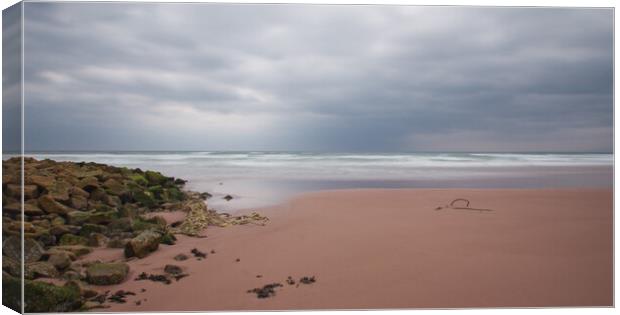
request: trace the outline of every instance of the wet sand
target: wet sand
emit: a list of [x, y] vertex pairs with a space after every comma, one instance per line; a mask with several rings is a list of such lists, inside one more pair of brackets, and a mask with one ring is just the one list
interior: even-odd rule
[[[306, 194], [281, 205], [259, 211], [272, 219], [266, 226], [249, 225], [207, 229], [205, 238], [179, 237], [176, 246], [161, 245], [159, 250], [142, 259], [130, 261], [131, 274], [124, 283], [99, 289], [115, 291], [121, 289], [135, 292], [125, 304], [109, 304], [110, 308], [94, 311], [194, 311], [227, 310], [336, 309], [400, 308], [519, 307], [584, 306], [609, 306], [613, 304], [612, 252], [612, 189], [386, 189], [330, 191]], [[162, 273], [166, 264], [180, 265], [189, 276], [168, 285], [157, 282], [132, 280], [141, 272]], [[245, 291], [274, 282], [282, 283], [284, 287], [276, 289], [276, 296], [261, 300]], [[470, 207], [490, 209], [494, 211], [477, 211], [450, 209], [434, 210], [451, 202], [454, 198], [468, 198], [471, 202]], [[83, 259], [122, 260], [122, 249], [101, 249]], [[285, 280], [289, 275], [297, 281], [301, 276], [315, 276], [317, 283], [288, 286]], [[198, 260], [189, 253], [194, 247], [209, 254], [205, 260]], [[183, 252], [191, 258], [176, 262], [172, 257]], [[177, 221], [179, 213], [167, 216]]]

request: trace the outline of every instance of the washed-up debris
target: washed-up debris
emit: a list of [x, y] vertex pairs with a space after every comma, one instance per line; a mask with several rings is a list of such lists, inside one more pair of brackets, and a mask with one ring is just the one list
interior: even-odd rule
[[177, 274], [172, 277], [174, 277], [176, 281], [178, 281], [183, 278], [189, 276], [188, 274], [183, 273], [181, 274]]
[[141, 306], [141, 302], [142, 301], [139, 300], [135, 301], [135, 305], [139, 306], [140, 304]]
[[170, 279], [165, 275], [149, 274], [142, 272], [138, 277], [133, 280], [137, 281], [144, 280], [148, 280], [156, 282], [161, 282], [167, 285], [171, 283]]
[[240, 262], [240, 258], [238, 258], [234, 261], [239, 262]]
[[256, 278], [262, 278], [262, 275], [256, 275]]
[[283, 285], [279, 283], [273, 283], [265, 285], [261, 288], [255, 288], [251, 290], [248, 290], [247, 293], [255, 293], [258, 299], [267, 298], [273, 296], [277, 295], [276, 294], [275, 288], [279, 287], [283, 287]]
[[215, 254], [217, 252], [215, 250], [211, 250], [210, 252], [211, 254]]
[[191, 250], [191, 252], [195, 257], [200, 258], [206, 258], [207, 256], [207, 254], [198, 250], [199, 249], [195, 248]]
[[126, 303], [126, 296], [131, 295], [136, 295], [135, 293], [130, 291], [119, 290], [107, 298], [108, 301], [116, 303]]
[[314, 276], [310, 277], [305, 276], [301, 278], [300, 277], [299, 283], [306, 284], [311, 284], [315, 282], [316, 282], [315, 278]]
[[98, 302], [99, 304], [103, 304], [107, 299], [109, 292], [110, 291], [105, 291], [105, 292], [98, 295], [91, 299], [91, 301]]
[[228, 220], [229, 223], [233, 225], [241, 225], [252, 224], [262, 226], [266, 225], [266, 222], [269, 221], [268, 217], [260, 215], [260, 214], [256, 212], [252, 212], [251, 214], [247, 215], [243, 215], [231, 217]]
[[435, 208], [436, 211], [444, 209], [462, 210], [466, 210], [482, 212], [490, 212], [494, 211], [493, 209], [479, 208], [473, 208], [469, 207], [470, 202], [468, 199], [462, 198], [458, 198], [453, 200], [450, 204], [440, 207]]
[[294, 279], [290, 276], [288, 276], [286, 280], [287, 284], [292, 285], [294, 285], [296, 283]]

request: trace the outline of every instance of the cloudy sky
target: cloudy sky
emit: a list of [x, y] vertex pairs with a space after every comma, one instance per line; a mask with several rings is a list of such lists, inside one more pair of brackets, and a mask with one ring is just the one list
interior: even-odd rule
[[431, 7], [379, 6], [260, 5], [76, 3], [25, 3], [26, 150], [286, 150], [337, 151], [611, 151], [613, 131], [612, 72], [612, 9]]

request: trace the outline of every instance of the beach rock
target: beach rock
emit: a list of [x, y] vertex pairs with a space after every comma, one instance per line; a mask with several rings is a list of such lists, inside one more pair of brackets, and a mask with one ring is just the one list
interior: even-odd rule
[[179, 261], [183, 261], [188, 259], [189, 257], [186, 255], [181, 253], [181, 254], [176, 255], [173, 259]]
[[39, 200], [39, 206], [47, 213], [54, 213], [62, 215], [67, 215], [68, 213], [73, 211], [74, 210], [58, 202], [53, 198], [49, 195], [44, 195], [40, 197], [39, 196], [38, 202]]
[[81, 236], [88, 237], [92, 233], [106, 233], [108, 229], [105, 225], [87, 223], [81, 227], [79, 234]]
[[103, 186], [108, 193], [112, 195], [119, 196], [121, 196], [129, 193], [128, 189], [120, 182], [114, 179], [110, 178], [103, 183]]
[[88, 241], [89, 240], [84, 237], [76, 235], [70, 234], [63, 234], [58, 243], [62, 246], [69, 245], [88, 245]]
[[64, 287], [73, 287], [77, 289], [80, 293], [80, 294], [83, 298], [88, 299], [92, 298], [98, 295], [98, 292], [89, 287], [88, 284], [83, 282], [79, 280], [68, 280], [64, 285]]
[[177, 275], [183, 273], [183, 272], [182, 268], [176, 265], [168, 264], [166, 266], [165, 264], [164, 270], [165, 272], [170, 274]]
[[86, 197], [82, 196], [72, 196], [70, 199], [70, 204], [72, 208], [79, 210], [84, 210], [87, 208], [88, 204], [88, 200]]
[[142, 232], [126, 244], [124, 253], [127, 258], [135, 256], [135, 257], [142, 258], [146, 257], [150, 252], [157, 250], [161, 239], [161, 234], [153, 231], [148, 230]]
[[107, 226], [108, 231], [121, 232], [133, 231], [132, 230], [132, 222], [130, 218], [123, 217], [111, 221]]
[[[3, 255], [12, 258], [17, 261], [21, 261], [21, 240], [19, 236], [11, 236], [3, 240], [2, 251]], [[43, 256], [44, 250], [42, 246], [36, 240], [30, 239], [24, 239], [24, 259], [26, 263], [34, 262], [38, 261]]]
[[59, 216], [53, 217], [55, 218], [50, 219], [50, 224], [53, 226], [57, 226], [66, 224], [66, 220], [63, 218]]
[[115, 209], [111, 211], [99, 212], [92, 213], [87, 220], [87, 222], [94, 224], [108, 224], [113, 221], [117, 219], [118, 219], [118, 211]]
[[129, 176], [133, 183], [139, 186], [143, 186], [143, 187], [148, 185], [148, 180], [142, 175], [138, 174], [134, 174]]
[[134, 191], [133, 195], [133, 199], [140, 204], [145, 207], [150, 208], [154, 207], [157, 203], [153, 195], [150, 191], [142, 190], [137, 190], [139, 191]]
[[[2, 276], [2, 304], [7, 307], [18, 313], [22, 312], [21, 302], [22, 298], [21, 291], [22, 293], [22, 284], [21, 277], [15, 277], [3, 271]], [[4, 175], [3, 178], [4, 181]]]
[[24, 283], [24, 287], [25, 311], [29, 313], [54, 312], [66, 312], [76, 310], [81, 306], [82, 302], [79, 292], [75, 287], [63, 287], [39, 281], [34, 281], [26, 280]]
[[64, 272], [62, 276], [63, 279], [68, 280], [80, 280], [81, 278], [79, 272], [71, 270], [67, 270], [69, 271]]
[[97, 188], [99, 188], [99, 183], [96, 177], [85, 177], [80, 180], [76, 186], [80, 188], [85, 191], [90, 192]]
[[70, 190], [70, 195], [73, 197], [82, 197], [88, 199], [90, 195], [90, 193], [76, 186], [72, 186]]
[[45, 246], [52, 246], [56, 244], [57, 240], [56, 236], [50, 234], [48, 230], [44, 230], [42, 231], [38, 231], [37, 234], [38, 236], [35, 237], [36, 240]]
[[163, 244], [169, 245], [173, 245], [175, 244], [177, 239], [176, 238], [172, 233], [166, 233], [164, 234], [163, 234], [160, 240], [160, 243]]
[[234, 198], [230, 195], [226, 195], [226, 196], [222, 198], [225, 199], [227, 201], [229, 201], [233, 199]]
[[10, 274], [11, 276], [20, 277], [21, 273], [21, 265], [18, 260], [11, 258], [7, 256], [2, 256], [2, 270]]
[[24, 277], [27, 279], [33, 279], [41, 277], [48, 278], [54, 278], [60, 275], [55, 267], [51, 263], [42, 261], [37, 262], [29, 263], [25, 265], [25, 272]]
[[8, 186], [7, 184], [5, 191], [7, 195], [16, 199], [20, 200], [21, 198], [21, 186], [17, 184], [9, 184]]
[[146, 171], [145, 173], [145, 177], [147, 180], [150, 186], [160, 185], [164, 185], [168, 179], [168, 178], [162, 175], [161, 173], [153, 171]]
[[94, 188], [90, 193], [90, 198], [88, 198], [92, 201], [98, 201], [107, 204], [109, 200], [109, 197], [107, 193], [104, 189], [98, 188]]
[[49, 191], [53, 184], [54, 184], [55, 178], [52, 176], [43, 176], [33, 175], [27, 177], [26, 180], [27, 183], [36, 185], [45, 190]]
[[117, 237], [113, 237], [108, 240], [107, 247], [110, 248], [125, 248], [125, 247], [131, 240], [131, 238], [125, 238]]
[[48, 191], [47, 195], [54, 199], [54, 200], [61, 201], [68, 201], [69, 199], [69, 190], [72, 186], [70, 184], [64, 181], [54, 181], [52, 185], [48, 187]]
[[38, 187], [35, 185], [24, 185], [23, 190], [24, 188], [24, 198], [25, 200], [37, 198], [39, 194], [38, 193]]
[[66, 217], [69, 224], [76, 225], [81, 225], [85, 223], [89, 220], [92, 215], [92, 212], [78, 211], [71, 211], [67, 213], [66, 212]]
[[64, 251], [57, 251], [50, 255], [47, 261], [51, 264], [58, 270], [63, 270], [70, 266], [72, 260], [70, 254]]
[[108, 245], [109, 239], [109, 238], [104, 235], [100, 233], [93, 233], [89, 235], [88, 240], [88, 245], [92, 247], [104, 247]]
[[94, 263], [86, 268], [86, 277], [88, 283], [96, 285], [108, 285], [121, 283], [126, 277], [129, 271], [129, 266], [124, 263]]
[[50, 250], [52, 250], [67, 251], [72, 253], [78, 257], [81, 256], [91, 253], [93, 249], [87, 246], [81, 245], [66, 245], [64, 246], [55, 246], [50, 248]]
[[49, 233], [57, 237], [61, 237], [62, 235], [67, 234], [72, 232], [72, 229], [69, 228], [69, 226], [63, 225], [54, 225], [56, 226], [52, 226], [49, 230]]

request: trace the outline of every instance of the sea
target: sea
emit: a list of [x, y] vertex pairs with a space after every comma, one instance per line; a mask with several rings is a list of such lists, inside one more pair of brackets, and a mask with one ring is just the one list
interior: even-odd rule
[[[52, 159], [57, 161], [96, 162], [125, 167], [159, 171], [166, 175], [188, 180], [186, 187], [191, 190], [211, 193], [213, 197], [208, 201], [210, 207], [231, 212], [275, 205], [302, 193], [323, 190], [381, 188], [512, 188], [613, 187], [613, 154], [597, 153], [437, 153], [328, 153], [306, 152], [226, 152], [212, 151], [190, 152], [159, 152], [34, 152], [25, 154], [40, 159]], [[235, 198], [229, 202], [222, 198], [229, 194]]]

